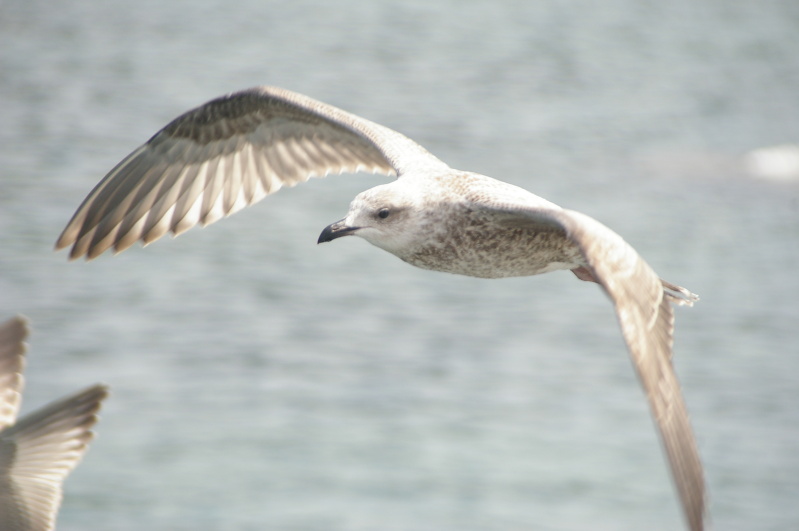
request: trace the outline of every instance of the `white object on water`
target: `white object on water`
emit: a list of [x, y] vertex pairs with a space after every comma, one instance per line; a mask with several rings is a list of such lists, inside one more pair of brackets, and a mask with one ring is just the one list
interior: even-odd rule
[[750, 151], [744, 158], [744, 164], [748, 173], [754, 177], [771, 180], [786, 181], [799, 179], [799, 144], [783, 144], [774, 146], [761, 148]]

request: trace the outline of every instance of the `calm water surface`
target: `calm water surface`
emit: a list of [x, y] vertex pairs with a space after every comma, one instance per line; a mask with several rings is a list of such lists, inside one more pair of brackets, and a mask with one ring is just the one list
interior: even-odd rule
[[707, 471], [716, 530], [781, 530], [799, 527], [799, 309], [799, 183], [756, 180], [744, 172], [741, 158], [752, 149], [799, 140], [799, 3], [706, 1], [653, 4], [622, 0], [576, 6], [557, 2], [236, 2], [143, 0], [133, 3], [13, 0], [0, 3], [0, 304], [3, 319], [22, 312], [34, 321], [24, 410], [100, 380], [113, 387], [91, 451], [68, 481], [59, 530], [193, 530], [674, 530], [683, 525], [661, 450], [608, 301], [599, 290], [563, 272], [536, 278], [484, 281], [417, 270], [355, 238], [316, 247], [318, 231], [344, 214], [353, 195], [385, 178], [343, 175], [285, 191], [212, 227], [84, 264], [51, 252], [56, 237], [87, 192], [117, 161], [182, 111], [227, 91], [271, 83], [312, 95], [407, 133], [453, 166], [493, 175], [598, 218], [625, 236], [663, 277], [701, 294], [701, 304], [677, 311], [676, 362]]

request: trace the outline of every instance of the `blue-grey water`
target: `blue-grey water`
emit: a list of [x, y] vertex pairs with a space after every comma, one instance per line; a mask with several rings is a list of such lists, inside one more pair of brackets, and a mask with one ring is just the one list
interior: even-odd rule
[[77, 205], [107, 170], [176, 115], [221, 93], [268, 83], [306, 93], [407, 133], [454, 167], [484, 172], [597, 218], [624, 235], [663, 277], [702, 295], [697, 307], [677, 310], [675, 360], [704, 460], [715, 530], [782, 530], [799, 528], [799, 181], [760, 180], [746, 171], [744, 155], [755, 148], [799, 142], [799, 2], [488, 1], [322, 2], [141, 0], [134, 2], [3, 0], [0, 14], [0, 319], [22, 312], [33, 320], [24, 411], [99, 380], [113, 387], [91, 449], [67, 482], [58, 530], [276, 530], [303, 531], [674, 530], [684, 525], [648, 410], [626, 354], [610, 303], [598, 289], [564, 272], [531, 278], [487, 281], [422, 271], [354, 238], [317, 247], [318, 231], [344, 214], [354, 194], [386, 179], [374, 176], [333, 176], [285, 191], [210, 227], [83, 264], [51, 250], [55, 240]]

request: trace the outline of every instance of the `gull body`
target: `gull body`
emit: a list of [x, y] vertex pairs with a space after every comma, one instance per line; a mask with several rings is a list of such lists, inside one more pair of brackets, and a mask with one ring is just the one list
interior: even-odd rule
[[[343, 235], [356, 235], [419, 268], [484, 278], [496, 278], [534, 275], [561, 269], [572, 269], [584, 265], [578, 247], [566, 237], [557, 222], [530, 218], [529, 222], [538, 229], [534, 235], [517, 224], [518, 220], [509, 209], [525, 210], [546, 209], [557, 212], [559, 207], [518, 187], [475, 173], [451, 170], [441, 173], [411, 175], [361, 193], [353, 200], [347, 217], [326, 229], [318, 240], [322, 243]], [[502, 204], [495, 202], [501, 196], [508, 197]]]
[[312, 98], [276, 87], [257, 87], [218, 98], [179, 116], [117, 165], [89, 194], [57, 240], [56, 248], [71, 246], [70, 257], [94, 258], [110, 248], [119, 253], [137, 241], [147, 244], [170, 232], [177, 235], [197, 224], [206, 225], [260, 200], [280, 188], [332, 173], [367, 171], [399, 177], [355, 196], [345, 218], [326, 227], [317, 240], [323, 243], [344, 236], [355, 235], [419, 268], [485, 278], [534, 275], [562, 269], [572, 270], [578, 278], [598, 283], [614, 304], [622, 332], [664, 446], [689, 528], [693, 531], [703, 530], [706, 509], [703, 471], [682, 395], [671, 363], [674, 305], [690, 305], [698, 298], [688, 290], [661, 280], [632, 247], [614, 232], [589, 216], [562, 208], [523, 189], [489, 177], [452, 168], [402, 134]]
[[26, 320], [17, 317], [0, 324], [0, 531], [49, 531], [55, 529], [55, 521], [62, 497], [62, 484], [66, 477], [79, 462], [93, 436], [91, 429], [96, 422], [101, 402], [107, 395], [107, 389], [101, 385], [96, 385], [43, 407], [17, 420], [23, 384], [24, 357], [26, 349], [24, 341], [28, 334]]

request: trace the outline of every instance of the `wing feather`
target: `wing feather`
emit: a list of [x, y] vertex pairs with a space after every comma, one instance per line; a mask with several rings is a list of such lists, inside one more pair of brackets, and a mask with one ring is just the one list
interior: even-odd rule
[[24, 358], [26, 350], [25, 340], [29, 333], [27, 321], [21, 317], [15, 317], [0, 324], [0, 430], [12, 424], [16, 418], [21, 401], [21, 395], [24, 383], [23, 373], [25, 362]]
[[674, 324], [673, 304], [690, 305], [699, 298], [687, 290], [662, 281], [630, 245], [614, 232], [595, 220], [578, 212], [556, 208], [530, 208], [508, 207], [495, 210], [494, 214], [501, 223], [518, 228], [528, 228], [532, 233], [539, 232], [554, 224], [562, 229], [564, 237], [578, 248], [586, 266], [614, 304], [624, 339], [628, 347], [633, 364], [649, 403], [651, 412], [667, 456], [671, 472], [687, 522], [692, 531], [702, 531], [706, 514], [706, 495], [703, 469], [681, 390], [671, 361]]
[[79, 461], [92, 437], [91, 427], [95, 424], [100, 403], [107, 395], [107, 387], [97, 385], [48, 405], [21, 418], [14, 423], [21, 399], [25, 349], [24, 341], [28, 334], [27, 321], [19, 316], [0, 324], [0, 529], [7, 531], [49, 531], [54, 529], [56, 515], [61, 501], [63, 480]]
[[91, 428], [97, 421], [96, 415], [102, 401], [107, 395], [107, 387], [97, 385], [52, 403], [22, 418], [15, 424], [0, 432], [0, 522], [0, 529], [12, 531], [46, 531], [54, 529], [55, 518], [62, 499], [62, 485], [65, 478], [80, 460], [93, 436]]
[[572, 211], [563, 211], [555, 216], [563, 223], [568, 235], [580, 248], [592, 273], [614, 303], [622, 332], [640, 381], [645, 392], [668, 459], [673, 479], [689, 526], [692, 531], [703, 530], [706, 509], [704, 473], [683, 396], [671, 361], [673, 340], [674, 315], [671, 303], [690, 304], [697, 298], [684, 289], [678, 294], [667, 291], [672, 285], [663, 282], [630, 245], [614, 232], [588, 216]]
[[448, 168], [445, 164], [410, 139], [392, 130], [305, 96], [274, 87], [257, 87], [212, 100], [178, 117], [115, 166], [84, 200], [58, 239], [56, 249], [71, 246], [70, 257], [94, 258], [111, 247], [118, 253], [139, 240], [148, 244], [170, 231], [178, 235], [198, 223], [207, 225], [258, 201], [285, 186], [293, 186], [310, 178], [363, 170], [397, 176], [413, 168]]

